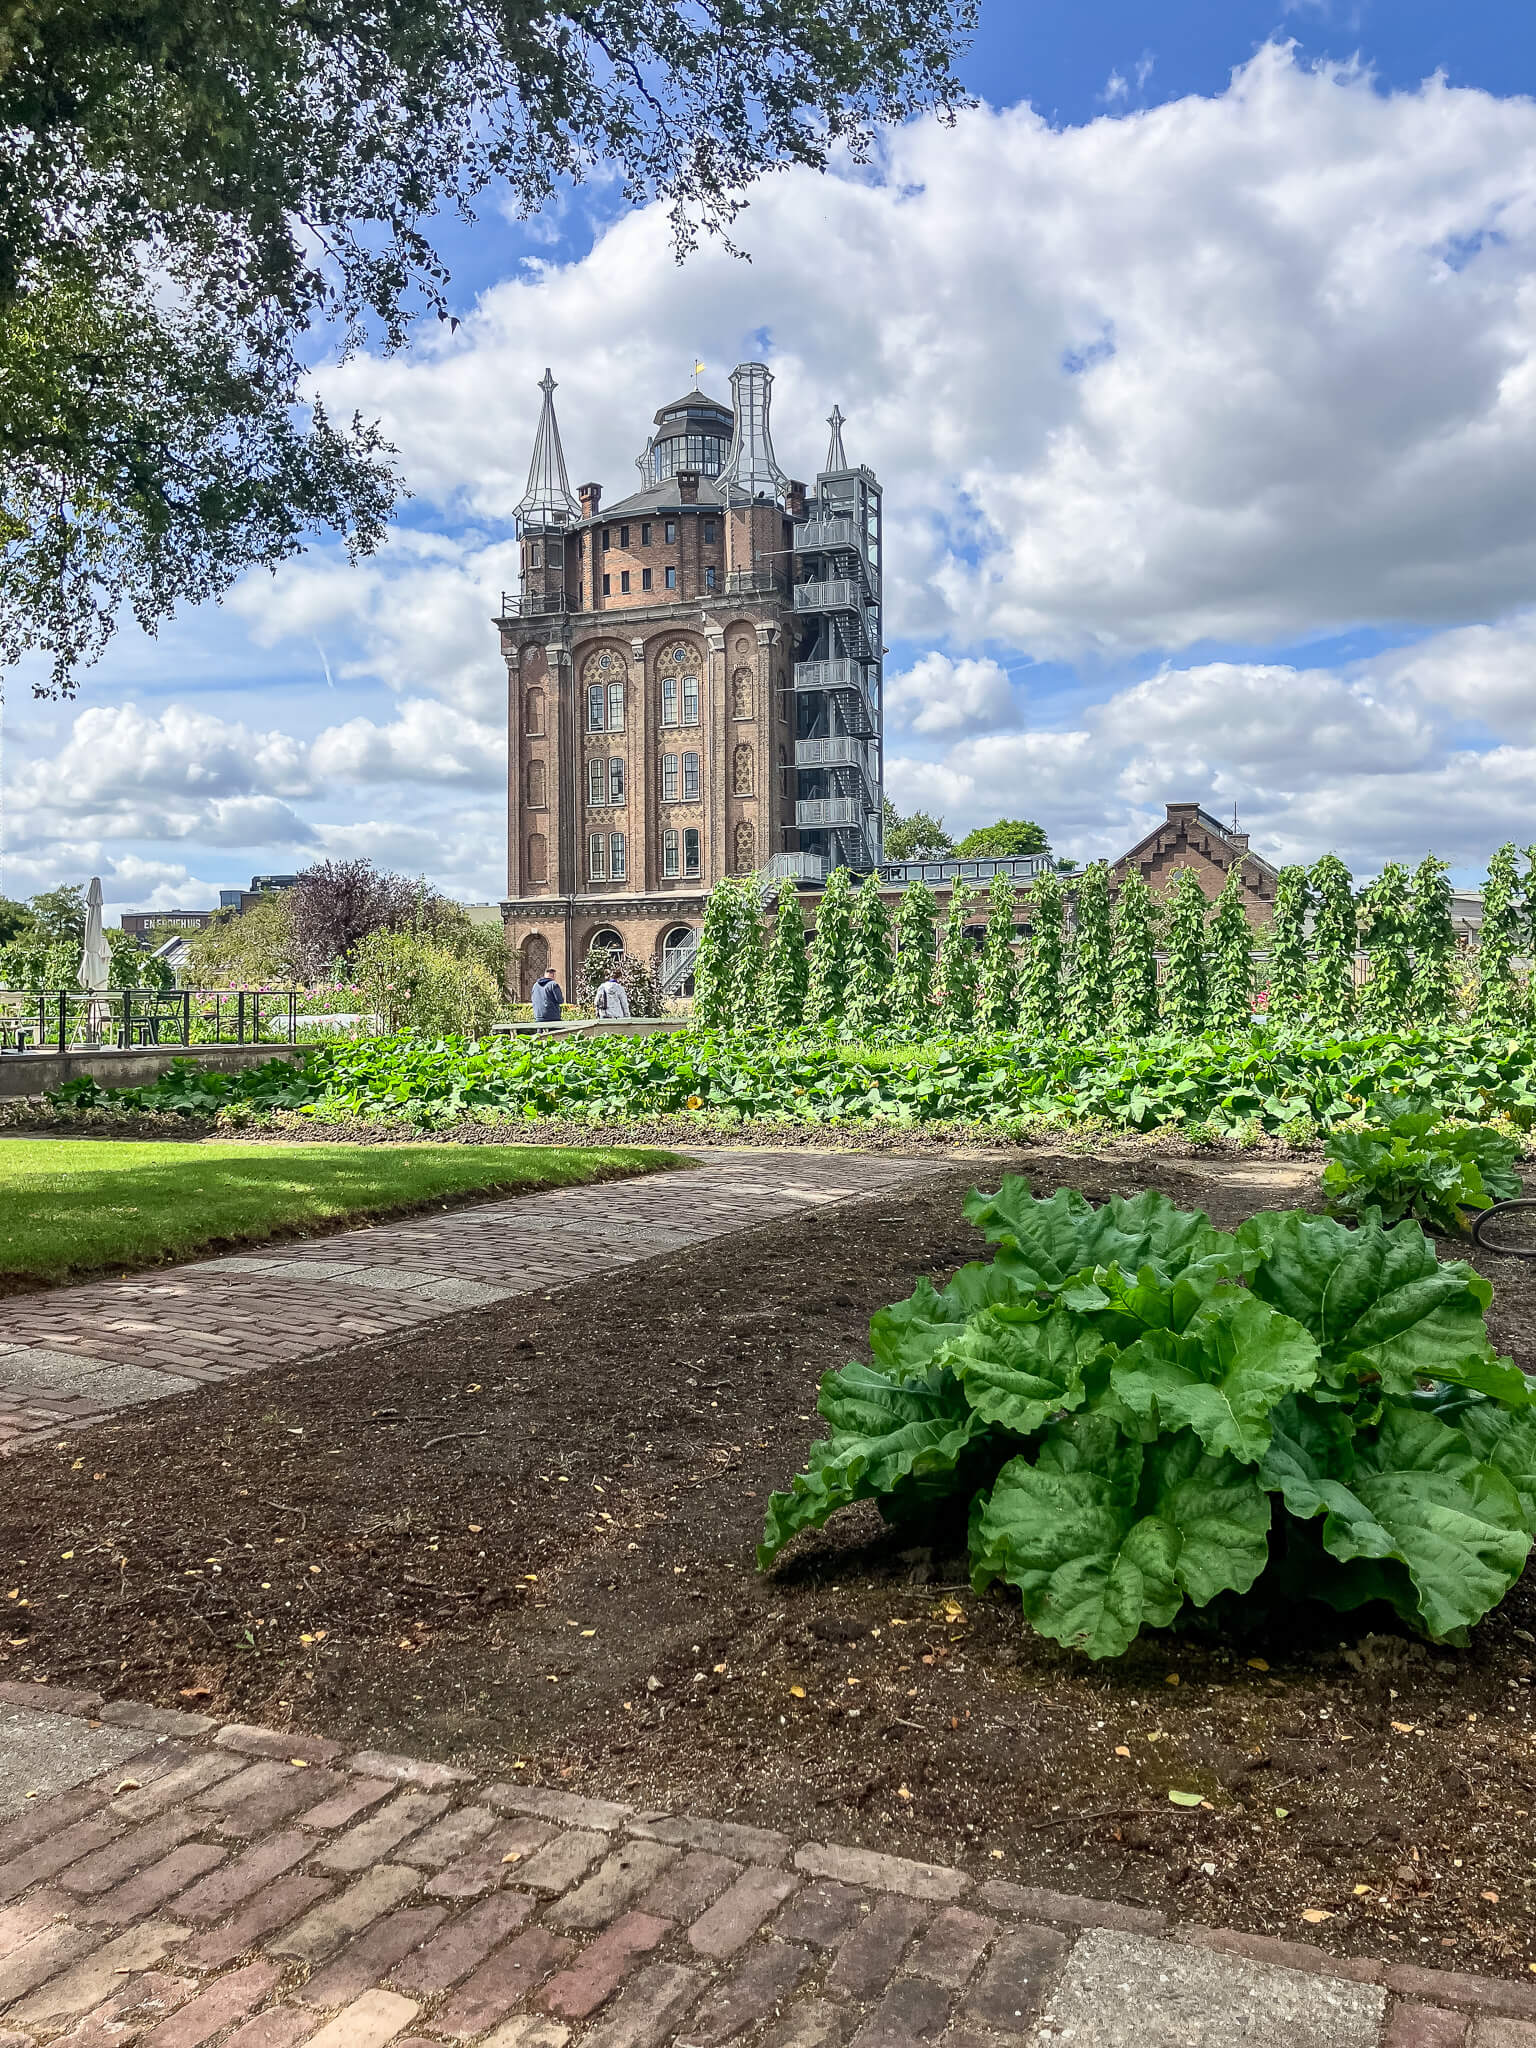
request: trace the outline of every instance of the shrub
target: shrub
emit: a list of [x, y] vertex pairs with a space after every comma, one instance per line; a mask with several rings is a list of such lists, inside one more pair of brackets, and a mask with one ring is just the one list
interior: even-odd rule
[[937, 901], [925, 883], [915, 880], [907, 885], [900, 899], [895, 924], [896, 949], [893, 997], [893, 1021], [899, 1029], [920, 1037], [932, 1030], [934, 1020], [933, 993], [936, 950]]
[[789, 1032], [799, 1027], [804, 1015], [808, 977], [808, 964], [802, 911], [796, 882], [787, 878], [780, 882], [773, 931], [764, 973], [762, 1008], [764, 1025], [777, 1032]]
[[1162, 994], [1162, 1013], [1166, 1028], [1179, 1036], [1194, 1037], [1205, 1029], [1207, 1006], [1206, 930], [1206, 898], [1196, 873], [1185, 867], [1174, 877], [1166, 920], [1166, 968]]
[[1085, 868], [1075, 887], [1074, 940], [1066, 1008], [1069, 1027], [1082, 1037], [1097, 1038], [1109, 1029], [1113, 1008], [1113, 984], [1111, 964], [1111, 935], [1107, 865], [1097, 861]]
[[1048, 1039], [1061, 1030], [1064, 1008], [1063, 974], [1065, 903], [1063, 887], [1057, 875], [1047, 872], [1034, 879], [1029, 898], [1032, 929], [1020, 973], [1020, 1026], [1025, 1031]]
[[738, 1022], [735, 1011], [737, 992], [737, 947], [740, 900], [736, 884], [726, 879], [714, 885], [707, 898], [693, 970], [694, 987], [693, 1016], [702, 1026], [714, 1029], [728, 1028]]
[[1233, 861], [1212, 917], [1208, 1012], [1210, 1029], [1226, 1033], [1247, 1029], [1252, 1021], [1255, 991], [1253, 940], [1244, 898], [1242, 861]]
[[989, 1035], [997, 1035], [1014, 1028], [1018, 999], [1018, 981], [1014, 947], [1015, 890], [1011, 878], [1000, 872], [992, 878], [983, 948], [981, 954], [976, 1016], [979, 1029]]
[[1391, 861], [1362, 893], [1359, 918], [1362, 939], [1370, 962], [1370, 977], [1361, 995], [1360, 1020], [1369, 1028], [1389, 1028], [1411, 1014], [1412, 976], [1409, 954], [1410, 886], [1406, 867]]
[[994, 1263], [967, 1265], [941, 1292], [922, 1281], [909, 1300], [876, 1313], [869, 1328], [871, 1359], [824, 1376], [818, 1407], [830, 1430], [789, 1490], [771, 1497], [758, 1563], [768, 1566], [793, 1534], [864, 1498], [919, 1534], [947, 1509], [965, 1514], [976, 1589], [1000, 1580], [1017, 1587], [1027, 1621], [1040, 1633], [1097, 1659], [1122, 1654], [1143, 1627], [1168, 1627], [1185, 1607], [1248, 1594], [1317, 1598], [1345, 1611], [1380, 1599], [1431, 1640], [1458, 1644], [1522, 1573], [1536, 1519], [1536, 1412], [1525, 1376], [1493, 1353], [1483, 1321], [1492, 1289], [1466, 1264], [1442, 1264], [1416, 1224], [1345, 1226], [1300, 1212], [1259, 1214], [1230, 1236], [1152, 1192], [1095, 1208], [1073, 1190], [1037, 1202], [1023, 1180], [1008, 1178], [995, 1196], [971, 1195], [964, 1211], [997, 1249]]
[[1275, 905], [1269, 929], [1266, 1016], [1278, 1026], [1294, 1027], [1302, 1022], [1307, 1006], [1308, 961], [1308, 917], [1312, 901], [1306, 870], [1297, 864], [1282, 868], [1277, 879]]
[[971, 911], [970, 892], [959, 878], [954, 879], [938, 965], [938, 1025], [942, 1031], [959, 1032], [969, 1031], [974, 1024], [977, 993], [977, 958], [966, 927]]
[[1389, 1225], [1411, 1216], [1446, 1234], [1461, 1234], [1467, 1229], [1463, 1209], [1481, 1210], [1521, 1195], [1522, 1184], [1514, 1164], [1519, 1152], [1515, 1140], [1485, 1126], [1444, 1125], [1434, 1108], [1410, 1103], [1375, 1129], [1337, 1131], [1326, 1142], [1323, 1188], [1333, 1214], [1359, 1215], [1373, 1209]]
[[1492, 856], [1482, 898], [1482, 915], [1478, 930], [1476, 1010], [1480, 1022], [1497, 1029], [1512, 1028], [1518, 1020], [1520, 1001], [1514, 961], [1520, 948], [1521, 927], [1515, 847], [1507, 842]]
[[1434, 1025], [1449, 1021], [1456, 1013], [1459, 1001], [1456, 967], [1456, 951], [1447, 863], [1429, 854], [1420, 864], [1413, 875], [1408, 913], [1408, 940], [1412, 951], [1411, 1018], [1415, 1023]]
[[1130, 868], [1122, 885], [1115, 906], [1113, 919], [1112, 964], [1114, 983], [1114, 1020], [1116, 1031], [1129, 1036], [1143, 1035], [1157, 1030], [1158, 1002], [1156, 943], [1157, 912], [1147, 883], [1140, 868]]
[[504, 991], [496, 976], [481, 961], [426, 943], [410, 933], [375, 931], [358, 945], [353, 968], [365, 1007], [380, 1018], [384, 1031], [408, 1031], [429, 1037], [458, 1036], [477, 1038], [488, 1032], [506, 1004]]
[[842, 1016], [843, 1027], [850, 1035], [861, 1036], [886, 1027], [891, 1020], [893, 965], [890, 918], [879, 890], [878, 877], [872, 875], [856, 890], [850, 922], [848, 983]]
[[663, 1014], [662, 998], [655, 974], [645, 962], [623, 950], [596, 948], [590, 950], [578, 969], [572, 993], [572, 1001], [576, 1007], [593, 1014], [597, 990], [611, 972], [617, 979], [629, 1002], [631, 1015], [637, 1017], [658, 1017]]
[[1350, 874], [1338, 856], [1329, 853], [1315, 864], [1308, 879], [1314, 902], [1313, 955], [1308, 985], [1308, 1006], [1313, 1021], [1325, 1031], [1342, 1032], [1354, 1014], [1354, 962], [1357, 945], [1357, 919]]
[[844, 1013], [851, 962], [852, 882], [848, 870], [838, 866], [826, 878], [817, 912], [815, 932], [811, 943], [805, 1016], [808, 1023], [824, 1025], [837, 1023]]

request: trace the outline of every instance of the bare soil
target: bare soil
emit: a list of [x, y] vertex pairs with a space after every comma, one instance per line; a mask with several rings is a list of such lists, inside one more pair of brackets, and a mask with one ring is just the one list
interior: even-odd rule
[[[983, 1251], [958, 1209], [965, 1186], [1000, 1170], [994, 1162], [480, 1313], [314, 1365], [180, 1398], [0, 1466], [1, 1670], [517, 1772], [539, 1782], [769, 1824], [1067, 1890], [1158, 1905], [1174, 1915], [1448, 1966], [1521, 1974], [1534, 1959], [1536, 1588], [1527, 1580], [1459, 1653], [1405, 1638], [1385, 1615], [1294, 1614], [1241, 1640], [1200, 1629], [1145, 1638], [1118, 1664], [1095, 1666], [1025, 1633], [1012, 1598], [969, 1592], [959, 1531], [918, 1549], [864, 1507], [844, 1513], [761, 1578], [751, 1562], [767, 1495], [798, 1467], [813, 1436], [817, 1377], [861, 1350], [868, 1312]], [[1096, 1197], [1153, 1185], [1229, 1227], [1256, 1208], [1309, 1201], [1312, 1175], [1300, 1165], [1034, 1155], [1025, 1162], [1039, 1193], [1065, 1183]], [[1518, 1261], [1478, 1254], [1495, 1290], [1499, 1347], [1532, 1364], [1536, 1284]]]

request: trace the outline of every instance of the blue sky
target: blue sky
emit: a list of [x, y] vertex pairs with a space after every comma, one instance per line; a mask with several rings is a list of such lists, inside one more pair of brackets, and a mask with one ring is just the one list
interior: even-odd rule
[[892, 137], [876, 167], [769, 180], [742, 222], [751, 266], [709, 251], [678, 269], [657, 208], [628, 214], [599, 180], [533, 223], [444, 224], [462, 327], [389, 362], [366, 355], [325, 378], [328, 394], [385, 420], [413, 486], [389, 548], [357, 570], [324, 549], [145, 640], [126, 631], [68, 707], [33, 703], [16, 677], [8, 689], [2, 888], [16, 894], [97, 870], [113, 908], [207, 902], [217, 886], [328, 854], [368, 853], [480, 900], [502, 889], [500, 675], [491, 625], [546, 360], [552, 363], [571, 470], [622, 491], [654, 406], [683, 388], [696, 352], [721, 393], [732, 361], [762, 351], [775, 369], [778, 450], [797, 475], [815, 468], [833, 398], [849, 413], [848, 446], [887, 482], [892, 597], [889, 780], [899, 802], [940, 810], [956, 829], [1001, 814], [1040, 817], [1064, 852], [1116, 853], [1173, 797], [1237, 809], [1258, 843], [1289, 859], [1337, 847], [1360, 873], [1435, 845], [1469, 878], [1499, 838], [1527, 839], [1536, 792], [1536, 485], [1536, 12], [1479, 0], [1136, 5], [1120, 0], [988, 0], [963, 75], [983, 105], [951, 131], [923, 121]]

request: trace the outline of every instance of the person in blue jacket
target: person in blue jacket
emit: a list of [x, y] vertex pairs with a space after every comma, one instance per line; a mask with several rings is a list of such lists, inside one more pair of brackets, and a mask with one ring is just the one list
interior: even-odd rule
[[542, 1023], [553, 1023], [561, 1020], [564, 997], [562, 989], [552, 973], [547, 970], [534, 981], [532, 992], [532, 1006], [534, 1021]]

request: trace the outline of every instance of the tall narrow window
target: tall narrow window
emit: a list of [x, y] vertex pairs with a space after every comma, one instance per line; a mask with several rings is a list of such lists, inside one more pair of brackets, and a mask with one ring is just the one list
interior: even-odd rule
[[621, 881], [627, 879], [626, 850], [625, 834], [621, 833], [612, 833], [609, 837], [609, 878], [614, 881]]
[[606, 879], [606, 835], [599, 833], [593, 833], [588, 835], [588, 874], [590, 879]]
[[678, 698], [678, 683], [675, 675], [667, 674], [662, 679], [661, 691], [662, 703], [662, 726], [674, 726], [679, 723]]
[[621, 548], [628, 549], [630, 542], [630, 527], [626, 524], [622, 524], [620, 528], [620, 535], [619, 544]]
[[607, 725], [609, 730], [622, 732], [624, 725], [625, 687], [622, 681], [607, 684]]
[[697, 801], [700, 795], [700, 757], [698, 753], [689, 751], [682, 754], [682, 795], [684, 801]]
[[716, 521], [707, 518], [703, 522], [703, 541], [706, 545], [713, 544], [716, 539]]
[[717, 574], [715, 566], [709, 564], [705, 569], [705, 585], [707, 590], [713, 591], [716, 587]]
[[611, 757], [608, 762], [608, 802], [613, 805], [622, 805], [625, 801], [625, 763], [621, 757]]
[[675, 828], [665, 828], [662, 837], [663, 875], [667, 878], [676, 878], [680, 872], [679, 834]]
[[530, 736], [542, 736], [544, 732], [544, 716], [545, 694], [542, 688], [535, 687], [528, 690], [525, 697], [525, 733]]
[[611, 546], [611, 530], [605, 528], [602, 532], [602, 550], [607, 551]]
[[734, 871], [740, 874], [750, 873], [755, 865], [755, 833], [753, 823], [743, 819], [736, 824], [734, 832]]
[[590, 806], [602, 806], [606, 800], [606, 769], [604, 761], [598, 757], [593, 757], [587, 761], [587, 801]]
[[641, 572], [642, 580], [642, 590], [647, 591], [652, 590], [653, 578], [653, 570], [649, 567], [644, 567]]
[[526, 775], [526, 801], [529, 808], [540, 809], [546, 806], [546, 767], [543, 761], [533, 761], [528, 764]]
[[669, 565], [665, 571], [665, 587], [670, 590], [675, 590], [677, 586], [677, 571], [675, 567]]
[[602, 578], [602, 593], [605, 597], [611, 595], [611, 576], [605, 573]]
[[620, 573], [620, 588], [621, 594], [630, 594], [630, 572], [626, 570]]
[[698, 876], [701, 870], [700, 847], [700, 834], [697, 828], [686, 828], [683, 834], [684, 872], [686, 876]]
[[547, 879], [547, 844], [545, 835], [541, 833], [529, 834], [527, 845], [527, 879], [532, 884], [544, 884]]
[[587, 696], [587, 730], [595, 732], [605, 730], [605, 695], [604, 686], [598, 682], [588, 685]]
[[648, 548], [652, 543], [652, 528], [650, 522], [646, 522], [641, 525], [640, 545]]
[[679, 796], [679, 755], [669, 753], [662, 756], [661, 792], [663, 801], [677, 801]]
[[535, 540], [529, 543], [529, 567], [537, 568], [542, 566], [542, 546], [539, 541]]
[[733, 795], [751, 795], [753, 787], [753, 750], [749, 744], [739, 744], [734, 750], [733, 758], [732, 785]]
[[677, 539], [677, 522], [669, 520], [665, 522], [664, 529], [665, 540], [667, 544], [674, 544]]
[[697, 671], [689, 671], [684, 674], [682, 681], [683, 701], [682, 722], [686, 725], [697, 725], [699, 721], [699, 676]]

